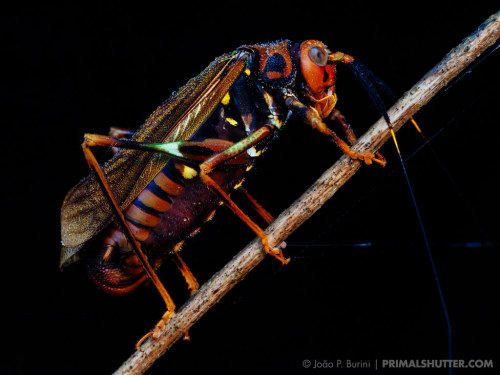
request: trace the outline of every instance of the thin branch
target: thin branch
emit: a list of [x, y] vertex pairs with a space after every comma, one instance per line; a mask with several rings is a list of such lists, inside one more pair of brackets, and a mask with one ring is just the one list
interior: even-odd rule
[[[256, 239], [234, 257], [231, 261], [200, 288], [170, 320], [159, 338], [145, 340], [140, 351], [136, 351], [115, 373], [115, 375], [133, 375], [142, 374], [181, 337], [197, 321], [215, 304], [265, 258], [260, 240]], [[396, 131], [406, 122], [435, 95], [485, 50], [497, 41], [500, 35], [500, 11], [485, 21], [477, 30], [451, 51], [392, 107], [388, 113]], [[309, 218], [344, 184], [360, 169], [362, 162], [343, 156], [314, 183], [302, 196], [279, 216], [266, 230], [270, 240], [270, 244], [275, 246], [283, 241], [295, 230]], [[375, 153], [391, 136], [384, 119], [379, 119], [353, 148], [356, 152], [366, 151]]]

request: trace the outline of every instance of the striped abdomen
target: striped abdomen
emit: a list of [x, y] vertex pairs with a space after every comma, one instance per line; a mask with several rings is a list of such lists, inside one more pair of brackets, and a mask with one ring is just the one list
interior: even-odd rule
[[[183, 171], [188, 167], [181, 163], [176, 163], [170, 162], [139, 195], [125, 211], [125, 217], [136, 239], [142, 242], [148, 238], [154, 228], [161, 221], [161, 215], [170, 208], [175, 198], [183, 191], [186, 179], [182, 175], [180, 169]], [[184, 173], [189, 177], [188, 173]]]
[[[126, 294], [132, 291], [145, 281], [146, 276], [130, 244], [127, 240], [118, 223], [115, 220], [107, 231], [102, 242], [100, 253], [96, 260], [89, 261], [89, 274], [92, 280], [102, 289], [111, 294]], [[137, 240], [142, 243], [148, 238], [155, 227], [160, 221], [162, 214], [168, 210], [177, 196], [183, 191], [185, 179], [179, 169], [186, 169], [183, 165], [170, 162], [139, 195], [124, 212], [127, 223]], [[158, 266], [161, 262], [161, 257], [154, 257], [154, 263]]]
[[[196, 171], [183, 163], [170, 161], [167, 165], [139, 195], [124, 212], [127, 223], [135, 237], [141, 242], [142, 247], [155, 267], [160, 265], [164, 257], [170, 252], [179, 248], [187, 237], [197, 232], [202, 224], [211, 218], [215, 210], [220, 204], [220, 199], [201, 180]], [[87, 263], [90, 277], [98, 287], [111, 294], [123, 295], [132, 292], [146, 280], [146, 276], [130, 244], [123, 233], [118, 223], [114, 222], [104, 236], [99, 255]], [[211, 176], [228, 192], [243, 178], [244, 168], [234, 167], [229, 170], [215, 171]]]

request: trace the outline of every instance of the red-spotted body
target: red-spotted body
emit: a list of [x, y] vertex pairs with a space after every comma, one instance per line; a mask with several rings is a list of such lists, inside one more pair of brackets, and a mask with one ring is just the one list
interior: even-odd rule
[[[338, 52], [332, 54], [322, 42], [311, 40], [298, 44], [286, 40], [273, 43], [242, 46], [232, 53], [219, 58], [157, 109], [131, 140], [94, 136], [87, 136], [84, 150], [96, 145], [123, 147], [102, 169], [103, 177], [99, 177], [100, 166], [89, 162], [94, 173], [72, 189], [65, 199], [62, 210], [62, 227], [63, 249], [60, 266], [65, 266], [86, 254], [90, 279], [102, 289], [113, 294], [128, 294], [148, 279], [147, 262], [158, 268], [168, 253], [177, 253], [187, 237], [197, 232], [204, 222], [210, 219], [219, 205], [224, 202], [261, 238], [266, 252], [286, 263], [281, 251], [269, 247], [264, 232], [239, 209], [230, 197], [234, 188], [240, 185], [246, 172], [293, 113], [306, 123], [333, 139], [346, 154], [369, 163], [373, 161], [383, 164], [383, 160], [371, 154], [357, 154], [324, 123], [329, 116], [346, 132], [348, 142], [352, 144], [356, 137], [345, 120], [334, 108], [336, 103], [335, 83], [336, 63], [352, 64], [353, 58]], [[273, 218], [255, 202], [254, 207], [268, 223]], [[116, 209], [123, 213], [123, 219], [118, 218]], [[180, 271], [187, 272], [183, 264]]]

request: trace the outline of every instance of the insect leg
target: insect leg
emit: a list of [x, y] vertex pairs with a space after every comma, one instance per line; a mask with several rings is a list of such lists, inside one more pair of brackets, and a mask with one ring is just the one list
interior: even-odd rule
[[[198, 291], [200, 286], [198, 282], [191, 271], [182, 258], [179, 253], [179, 251], [184, 241], [182, 241], [174, 250], [175, 257], [173, 260], [179, 270], [183, 276], [185, 280], [188, 285], [188, 289], [190, 290], [190, 294], [191, 296]], [[183, 339], [185, 341], [190, 341], [189, 331], [185, 331]]]
[[[197, 280], [187, 265], [181, 257], [179, 251], [181, 246], [173, 250], [175, 254], [174, 262], [186, 281], [191, 296], [199, 290], [199, 284]], [[164, 330], [165, 325], [168, 321], [169, 317], [165, 318], [165, 314], [152, 331], [148, 333], [144, 336], [137, 342], [136, 347], [139, 350], [143, 342], [149, 337], [158, 338], [159, 334]], [[185, 331], [183, 340], [190, 341], [189, 331]]]
[[315, 129], [326, 135], [332, 139], [346, 155], [354, 159], [358, 159], [363, 161], [367, 164], [371, 164], [373, 162], [379, 163], [380, 165], [385, 166], [386, 162], [376, 157], [373, 153], [365, 152], [360, 153], [352, 151], [349, 145], [338, 136], [335, 132], [328, 128], [315, 108], [307, 106], [298, 100], [298, 98], [293, 94], [288, 91], [285, 95], [285, 102], [287, 106], [302, 118], [304, 122], [305, 122]]
[[265, 252], [273, 256], [282, 262], [282, 264], [286, 264], [290, 261], [284, 257], [281, 249], [273, 248], [269, 245], [269, 241], [268, 237], [264, 231], [241, 210], [238, 206], [229, 196], [209, 175], [216, 167], [229, 160], [236, 157], [250, 148], [270, 135], [272, 130], [274, 130], [274, 126], [264, 126], [244, 139], [234, 144], [225, 150], [211, 157], [200, 165], [200, 177], [207, 186], [217, 193], [227, 206], [255, 232], [262, 242]]
[[[250, 194], [245, 188], [241, 187], [238, 190], [242, 192], [245, 196], [253, 208], [266, 222], [269, 226], [274, 220], [274, 217], [251, 195]], [[285, 249], [287, 245], [285, 241], [283, 241], [278, 247], [278, 248], [283, 249]]]
[[274, 221], [274, 217], [252, 196], [250, 194], [245, 188], [241, 187], [238, 190], [242, 192], [250, 203], [253, 209], [265, 220], [268, 225], [272, 223]]
[[[358, 140], [350, 124], [345, 117], [338, 109], [334, 109], [330, 116], [330, 120], [338, 123], [344, 132], [350, 145], [352, 146]], [[385, 161], [385, 159], [378, 151], [375, 155], [381, 160]]]
[[179, 251], [184, 241], [182, 241], [174, 250], [175, 257], [174, 262], [179, 270], [183, 276], [188, 286], [191, 296], [199, 289], [199, 284], [195, 277], [187, 265], [181, 257]]
[[112, 191], [103, 172], [90, 148], [91, 145], [85, 141], [82, 145], [84, 154], [91, 170], [94, 174], [104, 193], [108, 199], [118, 219], [129, 242], [131, 243], [135, 253], [149, 278], [156, 287], [165, 302], [167, 310], [153, 331], [144, 336], [137, 344], [138, 348], [146, 338], [150, 336], [157, 337], [166, 323], [174, 313], [175, 309], [175, 304], [156, 274], [143, 251], [140, 244], [135, 237], [127, 223], [123, 213], [119, 205], [116, 200]]
[[[109, 146], [113, 147], [163, 153], [175, 159], [193, 162], [202, 162], [206, 160], [210, 157], [230, 147], [234, 143], [229, 141], [220, 139], [206, 139], [202, 141], [180, 141], [164, 143], [152, 143], [131, 141], [131, 140], [95, 134], [85, 134], [85, 141], [87, 145], [96, 146]], [[248, 158], [234, 158], [237, 160], [231, 161], [237, 164], [243, 164], [249, 161]]]
[[348, 123], [345, 117], [338, 109], [334, 109], [329, 117], [331, 121], [333, 121], [340, 125], [346, 136], [348, 141], [351, 146], [356, 142], [357, 138], [349, 122]]

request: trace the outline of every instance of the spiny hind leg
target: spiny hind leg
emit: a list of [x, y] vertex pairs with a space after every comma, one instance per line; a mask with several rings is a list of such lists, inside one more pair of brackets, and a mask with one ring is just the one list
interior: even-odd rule
[[152, 336], [157, 338], [163, 329], [166, 323], [174, 313], [175, 309], [175, 304], [171, 297], [159, 279], [149, 261], [147, 256], [142, 249], [141, 243], [137, 239], [130, 227], [121, 208], [116, 199], [104, 173], [94, 156], [90, 148], [95, 145], [91, 140], [86, 137], [82, 146], [82, 148], [90, 169], [94, 175], [115, 214], [117, 220], [121, 227], [126, 238], [130, 244], [145, 273], [157, 289], [166, 305], [166, 312], [162, 317], [160, 321], [152, 331], [146, 335], [137, 343], [136, 347], [139, 348], [146, 338]]

